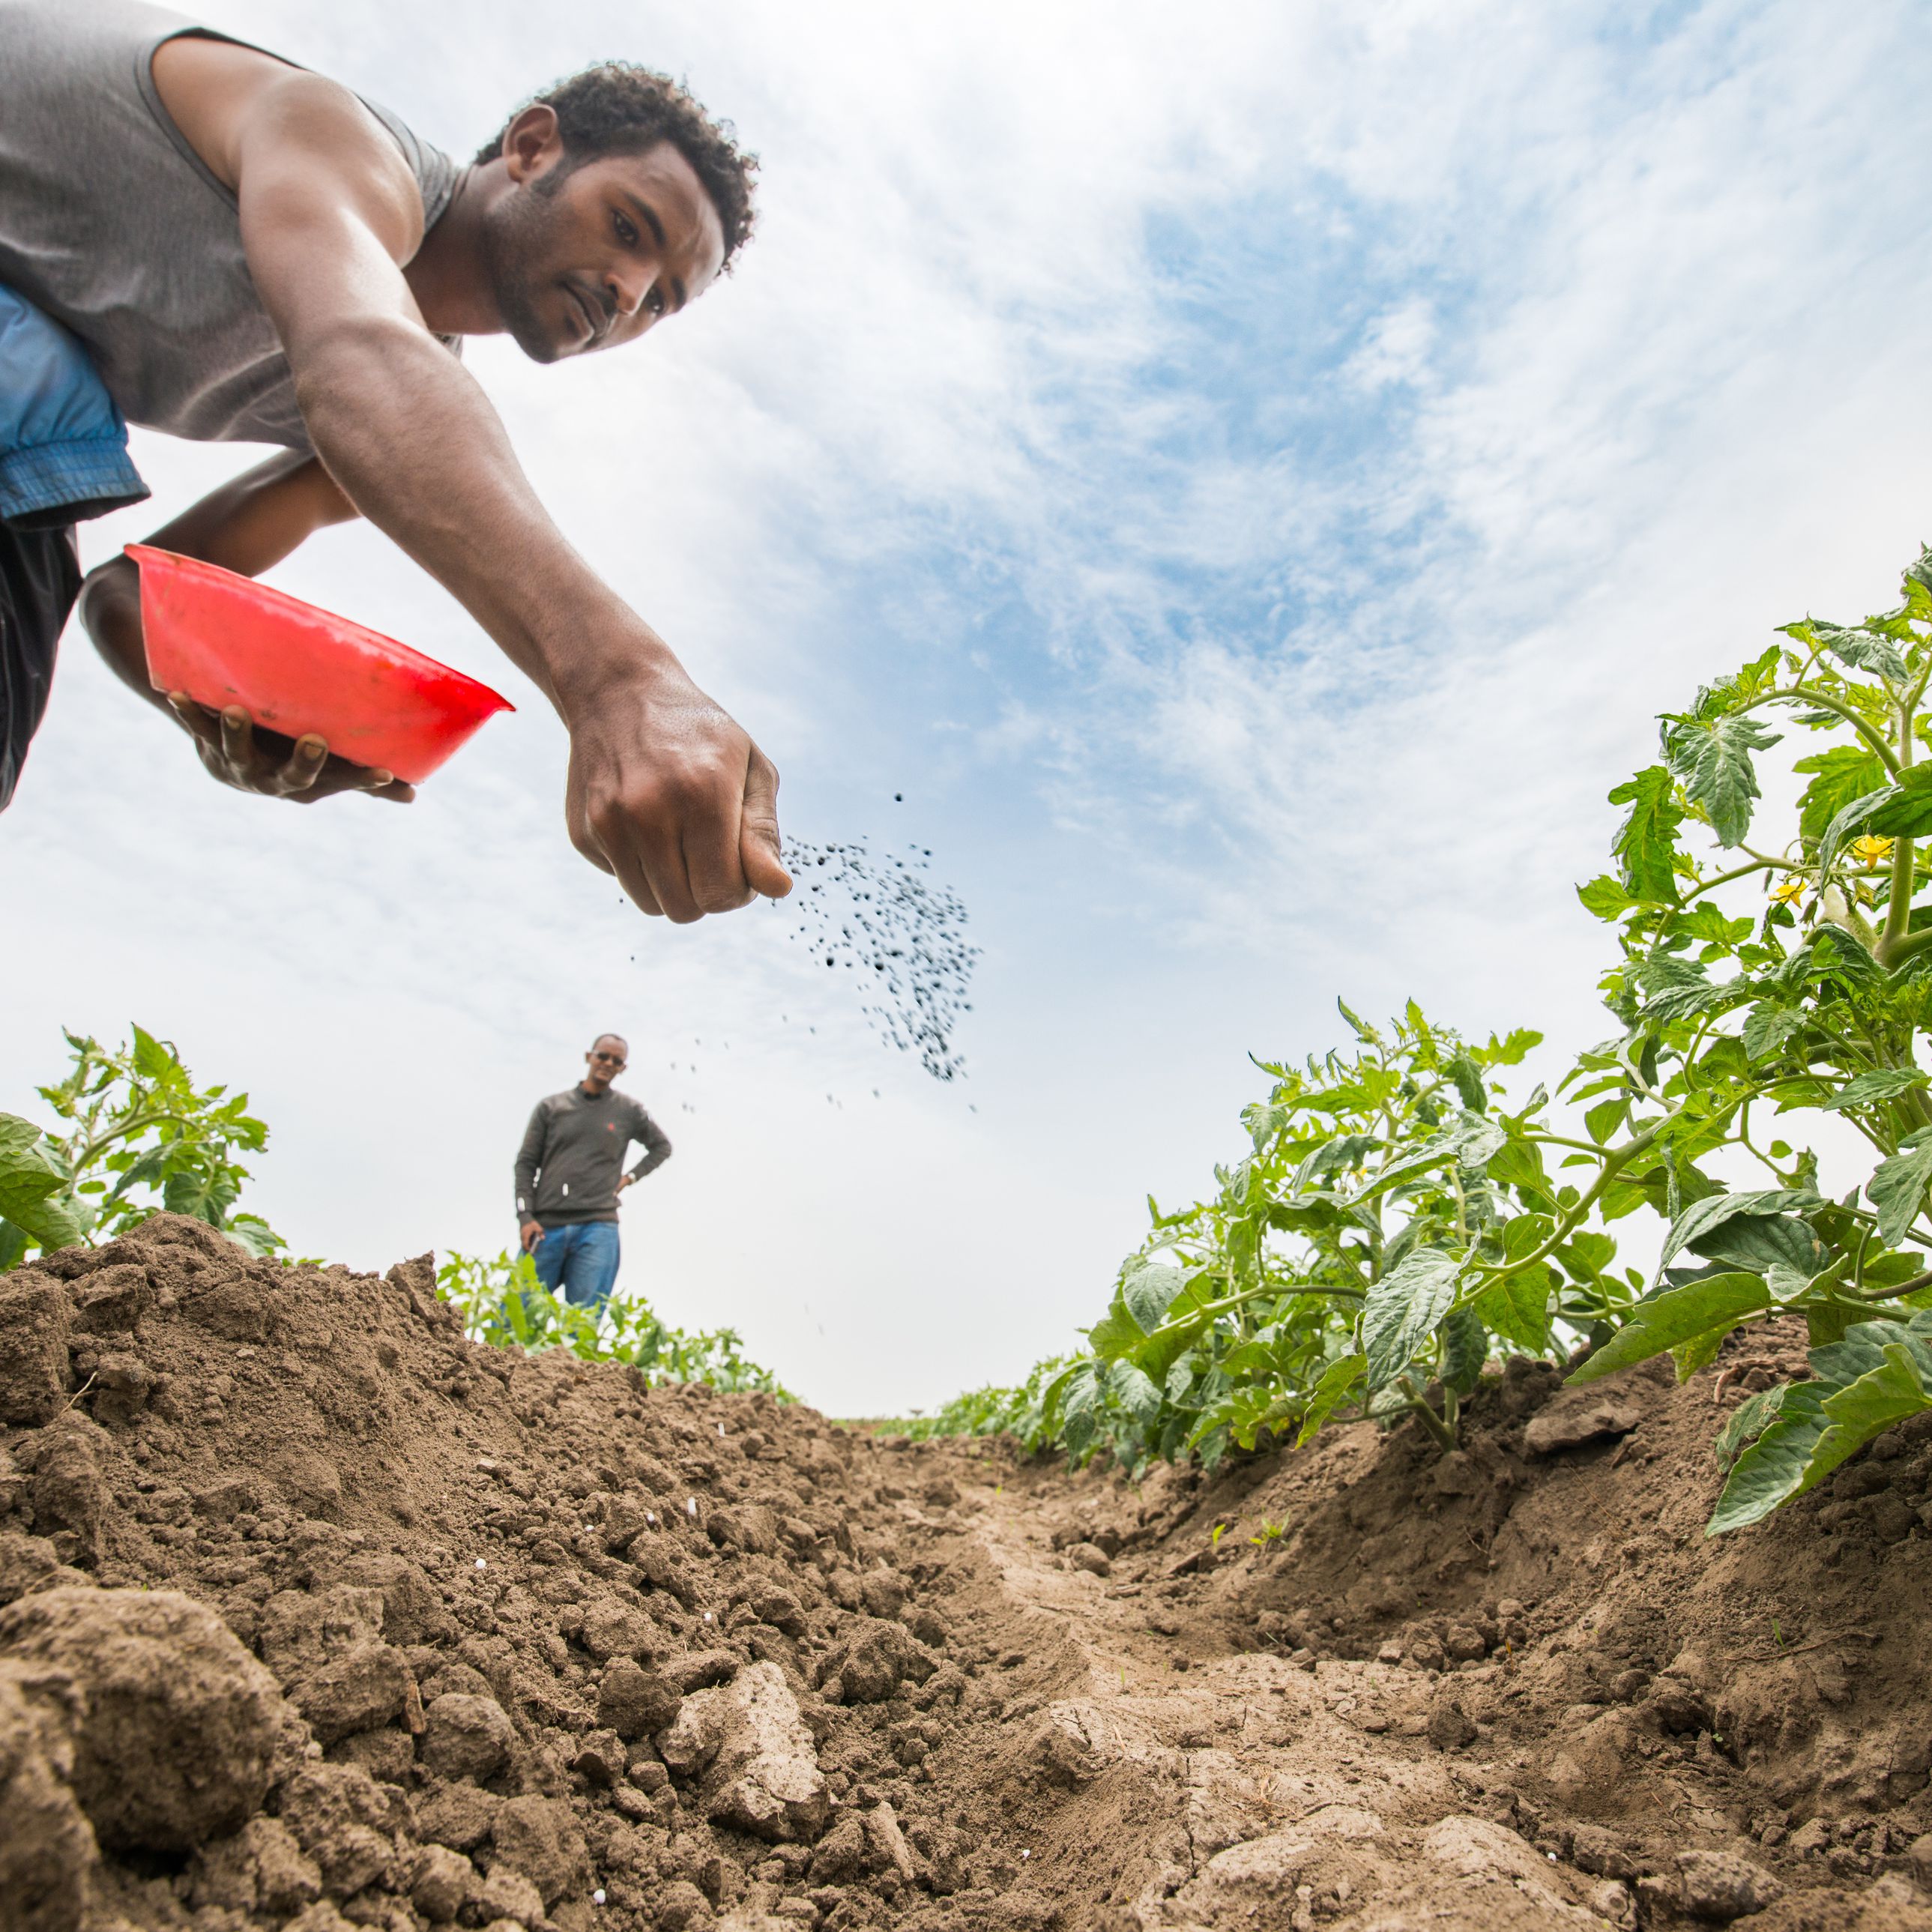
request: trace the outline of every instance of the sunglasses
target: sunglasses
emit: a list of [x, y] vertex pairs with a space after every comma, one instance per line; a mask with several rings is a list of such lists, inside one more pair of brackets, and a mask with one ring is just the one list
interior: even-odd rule
[[593, 1060], [608, 1063], [621, 1066], [626, 1064], [623, 1056], [605, 1052], [593, 1052], [590, 1057]]

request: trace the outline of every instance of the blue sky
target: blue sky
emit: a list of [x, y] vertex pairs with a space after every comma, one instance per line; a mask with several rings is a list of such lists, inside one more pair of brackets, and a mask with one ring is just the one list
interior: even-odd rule
[[[1260, 1079], [1246, 1061], [1330, 1044], [1336, 993], [1370, 1011], [1415, 996], [1472, 1030], [1532, 1024], [1572, 1046], [1601, 1030], [1590, 990], [1604, 949], [1569, 887], [1602, 868], [1610, 785], [1647, 754], [1654, 715], [1796, 614], [1876, 608], [1931, 520], [1916, 427], [1929, 403], [1922, 208], [1932, 51], [1906, 6], [1532, 7], [1018, 7], [469, 5], [454, 38], [446, 9], [220, 0], [207, 17], [360, 86], [460, 155], [532, 85], [614, 52], [682, 72], [765, 158], [765, 227], [736, 276], [635, 352], [545, 370], [489, 342], [470, 356], [560, 522], [777, 760], [787, 826], [806, 838], [916, 841], [969, 903], [983, 958], [963, 1084], [942, 1089], [878, 1043], [768, 910], [676, 932], [633, 916], [561, 836], [562, 734], [458, 609], [372, 532], [327, 532], [274, 578], [498, 682], [518, 701], [404, 814], [357, 801], [304, 812], [224, 794], [70, 637], [50, 724], [0, 835], [0, 888], [41, 918], [8, 956], [0, 1106], [53, 1071], [60, 1023], [108, 1034], [131, 1017], [176, 1036], [199, 1072], [248, 1085], [275, 1130], [257, 1201], [302, 1249], [374, 1267], [431, 1246], [494, 1250], [509, 1236], [508, 1163], [530, 1102], [568, 1081], [592, 1031], [617, 1025], [679, 1153], [626, 1213], [626, 1276], [680, 1321], [732, 1323], [805, 1394], [844, 1414], [930, 1405], [964, 1384], [1015, 1375], [1095, 1316], [1145, 1210], [1203, 1186]], [[228, 474], [242, 454], [140, 440], [163, 506]], [[88, 533], [93, 556], [158, 521], [135, 514]]]

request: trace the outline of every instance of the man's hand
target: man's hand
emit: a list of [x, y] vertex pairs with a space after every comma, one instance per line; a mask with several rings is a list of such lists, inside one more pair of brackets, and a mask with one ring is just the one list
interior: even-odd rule
[[543, 1238], [544, 1232], [540, 1222], [532, 1218], [522, 1223], [519, 1232], [523, 1252], [531, 1254]]
[[178, 692], [166, 694], [172, 713], [195, 740], [203, 765], [212, 776], [237, 790], [306, 803], [346, 791], [358, 791], [404, 804], [414, 800], [414, 789], [386, 770], [363, 766], [329, 754], [326, 740], [312, 733], [294, 741], [278, 733], [257, 728], [241, 707], [232, 706], [218, 714]]
[[559, 694], [572, 744], [566, 806], [572, 842], [586, 859], [614, 875], [643, 910], [682, 923], [745, 905], [756, 895], [783, 898], [793, 884], [782, 863], [776, 806], [778, 779], [775, 769], [740, 725], [700, 690], [666, 651], [656, 661], [630, 667], [625, 679], [583, 699]]

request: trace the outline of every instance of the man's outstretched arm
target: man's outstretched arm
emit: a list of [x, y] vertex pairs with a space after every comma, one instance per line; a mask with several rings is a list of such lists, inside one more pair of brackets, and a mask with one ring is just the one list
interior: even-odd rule
[[662, 638], [601, 580], [563, 538], [537, 500], [482, 389], [428, 331], [401, 270], [421, 241], [421, 196], [394, 142], [352, 94], [320, 77], [292, 70], [257, 94], [235, 130], [232, 159], [244, 248], [257, 290], [279, 330], [314, 448], [349, 501], [447, 586], [504, 650], [551, 698], [572, 737], [566, 813], [571, 838], [585, 857], [614, 874], [641, 908], [683, 922], [790, 890], [779, 854], [775, 770], [744, 731], [692, 682]]

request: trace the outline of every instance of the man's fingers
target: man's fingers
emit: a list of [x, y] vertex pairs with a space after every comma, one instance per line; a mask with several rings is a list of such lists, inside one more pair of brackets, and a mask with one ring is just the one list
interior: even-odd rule
[[775, 900], [788, 895], [794, 883], [782, 860], [782, 840], [776, 808], [779, 776], [770, 760], [754, 746], [747, 773], [740, 834], [741, 862], [746, 880], [754, 892]]
[[[746, 881], [740, 850], [745, 785], [734, 776], [722, 788], [713, 787], [706, 795], [692, 799], [683, 810], [680, 838], [680, 856], [695, 911], [702, 915], [737, 909], [753, 896]], [[755, 757], [755, 750], [747, 743], [747, 754]]]
[[280, 786], [288, 793], [306, 791], [313, 788], [327, 763], [328, 754], [327, 742], [319, 734], [308, 734], [298, 739], [278, 776]]
[[625, 819], [616, 808], [604, 812], [587, 806], [569, 814], [568, 825], [572, 841], [580, 854], [599, 868], [616, 877], [627, 896], [648, 916], [660, 916], [663, 910], [644, 868], [632, 852], [625, 833]]
[[416, 795], [413, 786], [396, 778], [392, 772], [384, 768], [351, 768], [357, 775], [350, 781], [353, 788], [366, 792], [370, 796], [402, 803], [412, 802]]
[[219, 724], [214, 715], [182, 691], [169, 693], [167, 701], [182, 724], [199, 742], [213, 747], [220, 742]]
[[599, 836], [599, 844], [610, 862], [611, 868], [628, 896], [649, 914], [668, 916], [675, 922], [687, 922], [699, 916], [685, 888], [680, 860], [668, 864], [662, 852], [647, 856], [635, 818], [620, 818]]
[[253, 726], [247, 712], [238, 706], [229, 706], [220, 713], [220, 741], [224, 754], [238, 770], [245, 770], [252, 760], [254, 749]]

